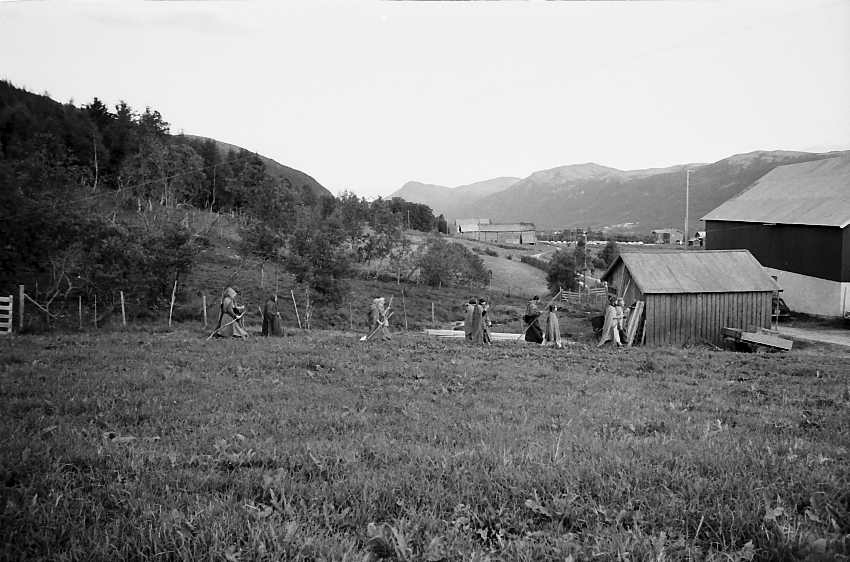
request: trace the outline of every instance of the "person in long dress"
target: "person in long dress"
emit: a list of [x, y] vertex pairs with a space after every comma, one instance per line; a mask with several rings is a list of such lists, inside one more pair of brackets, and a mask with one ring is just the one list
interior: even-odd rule
[[538, 343], [542, 343], [543, 339], [543, 331], [539, 319], [541, 312], [539, 308], [539, 296], [534, 296], [527, 304], [523, 320], [527, 324], [525, 332], [525, 340], [529, 342]]
[[490, 327], [492, 323], [489, 316], [489, 303], [484, 299], [482, 298], [478, 300], [482, 311], [482, 319], [481, 323], [482, 329], [482, 342], [491, 346], [492, 342], [490, 335]]
[[549, 306], [546, 321], [546, 328], [544, 336], [544, 341], [541, 345], [551, 344], [560, 349], [563, 347], [557, 313], [557, 306], [553, 304]]
[[464, 306], [464, 334], [467, 341], [472, 341], [472, 325], [473, 311], [475, 307], [475, 300], [471, 298]]
[[611, 297], [606, 307], [605, 316], [602, 333], [598, 346], [601, 347], [611, 340], [615, 343], [617, 347], [622, 347], [620, 336], [620, 328], [622, 312], [617, 309], [615, 297]]
[[382, 297], [378, 297], [373, 299], [369, 312], [369, 320], [370, 334], [380, 332], [382, 340], [386, 341], [392, 339], [388, 329], [389, 319], [385, 304], [386, 300]]
[[233, 287], [227, 287], [223, 293], [222, 300], [220, 307], [220, 314], [215, 333], [218, 337], [232, 337], [243, 338], [249, 336], [242, 323], [242, 317], [244, 313], [244, 307], [240, 307], [236, 302], [237, 292]]
[[263, 323], [261, 332], [263, 336], [278, 336], [282, 335], [281, 316], [277, 306], [277, 295], [273, 295], [268, 298], [265, 303], [262, 310]]
[[475, 303], [473, 306], [470, 330], [470, 341], [474, 344], [479, 344], [483, 342], [483, 308], [479, 303]]

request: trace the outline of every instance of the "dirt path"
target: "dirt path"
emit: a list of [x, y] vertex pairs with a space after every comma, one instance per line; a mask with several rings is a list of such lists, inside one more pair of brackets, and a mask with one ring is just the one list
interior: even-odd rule
[[783, 335], [796, 339], [822, 342], [850, 347], [850, 330], [835, 329], [829, 328], [820, 329], [804, 328], [784, 327], [780, 326], [779, 332]]

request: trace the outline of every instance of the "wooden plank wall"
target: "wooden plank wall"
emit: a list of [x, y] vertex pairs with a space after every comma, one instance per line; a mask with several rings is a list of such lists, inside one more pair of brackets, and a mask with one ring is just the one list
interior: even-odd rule
[[770, 328], [772, 294], [768, 292], [743, 292], [739, 293], [661, 294], [646, 294], [646, 345], [677, 345], [709, 343], [719, 346], [722, 342], [721, 328], [726, 327], [745, 329], [752, 327]]

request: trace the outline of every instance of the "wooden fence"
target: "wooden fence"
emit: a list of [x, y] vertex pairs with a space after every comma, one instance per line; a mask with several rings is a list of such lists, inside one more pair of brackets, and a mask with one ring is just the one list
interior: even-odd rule
[[12, 334], [13, 314], [13, 297], [11, 296], [0, 297], [0, 335]]
[[586, 290], [574, 291], [561, 291], [561, 300], [567, 302], [574, 304], [589, 304], [602, 307], [605, 303], [608, 295], [608, 288], [603, 286]]

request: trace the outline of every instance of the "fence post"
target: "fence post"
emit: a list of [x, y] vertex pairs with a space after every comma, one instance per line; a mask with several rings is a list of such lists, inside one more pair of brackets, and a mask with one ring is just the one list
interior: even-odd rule
[[208, 325], [207, 318], [207, 306], [205, 293], [202, 297], [203, 315], [204, 326], [206, 329]]
[[402, 301], [403, 309], [404, 323], [405, 331], [408, 331], [408, 321], [406, 311], [406, 306], [404, 289], [402, 287], [401, 295], [402, 293]]
[[123, 291], [123, 289], [120, 293], [121, 310], [122, 314], [122, 325], [126, 328], [127, 323], [126, 325], [125, 303]]
[[20, 284], [19, 287], [19, 296], [18, 301], [19, 315], [19, 331], [22, 331], [24, 326], [24, 293], [25, 295], [24, 285]]

